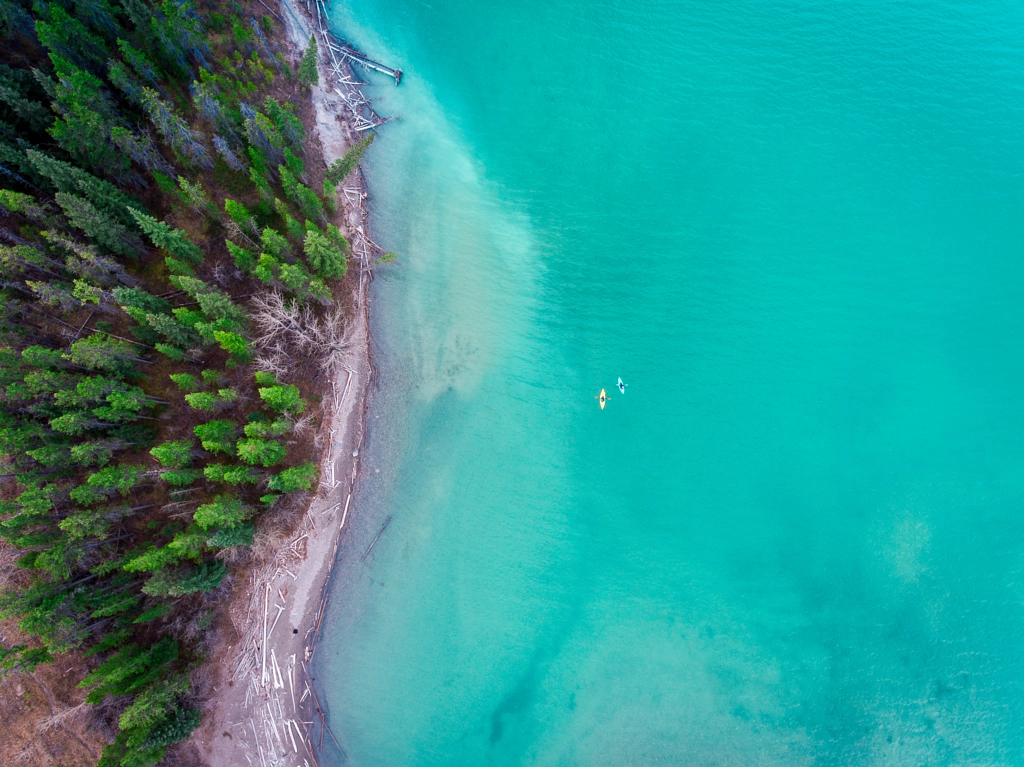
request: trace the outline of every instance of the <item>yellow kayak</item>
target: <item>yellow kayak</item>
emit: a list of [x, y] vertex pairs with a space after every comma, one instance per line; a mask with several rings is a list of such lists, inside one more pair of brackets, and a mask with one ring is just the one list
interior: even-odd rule
[[603, 387], [601, 391], [596, 397], [599, 401], [600, 410], [604, 410], [607, 400], [607, 396], [606, 391]]

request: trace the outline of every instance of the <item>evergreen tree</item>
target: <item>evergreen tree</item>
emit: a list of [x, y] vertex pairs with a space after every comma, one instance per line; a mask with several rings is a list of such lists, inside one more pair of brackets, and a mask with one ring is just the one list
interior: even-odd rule
[[158, 82], [159, 76], [155, 66], [142, 52], [135, 49], [129, 43], [122, 39], [117, 39], [117, 45], [125, 63], [128, 64], [138, 77], [151, 84], [155, 87], [159, 87]]
[[213, 452], [221, 452], [231, 455], [235, 454], [235, 441], [236, 427], [233, 421], [226, 420], [216, 420], [194, 427], [194, 432], [199, 439], [204, 449]]
[[61, 147], [88, 167], [116, 177], [128, 169], [127, 158], [111, 144], [111, 130], [118, 124], [116, 115], [99, 79], [56, 55], [51, 55], [58, 76], [53, 107], [58, 117], [48, 131]]
[[279, 215], [285, 222], [289, 237], [296, 241], [302, 241], [306, 231], [300, 223], [290, 215], [287, 205], [279, 199], [275, 199], [274, 203], [275, 209]]
[[257, 236], [257, 228], [252, 215], [246, 206], [231, 199], [226, 199], [224, 204], [225, 210], [229, 217], [239, 228], [243, 234], [247, 235], [251, 233]]
[[65, 162], [53, 158], [39, 151], [30, 149], [25, 152], [34, 170], [42, 176], [58, 191], [82, 195], [98, 208], [108, 215], [131, 227], [137, 226], [128, 211], [129, 205], [140, 206], [115, 186]]
[[278, 442], [259, 438], [245, 438], [239, 440], [237, 444], [237, 456], [250, 465], [260, 465], [264, 467], [269, 467], [278, 463], [283, 460], [287, 452], [286, 448]]
[[128, 208], [138, 225], [149, 237], [155, 246], [162, 248], [170, 253], [175, 257], [196, 265], [203, 263], [203, 251], [191, 242], [186, 234], [179, 229], [173, 228], [151, 216], [145, 214], [134, 208]]
[[296, 196], [299, 206], [303, 213], [307, 218], [323, 222], [326, 218], [322, 202], [311, 189], [302, 184], [297, 184], [296, 191]]
[[67, 217], [70, 223], [80, 229], [100, 245], [115, 253], [130, 257], [135, 257], [137, 248], [141, 245], [136, 238], [131, 237], [124, 227], [93, 206], [89, 201], [79, 196], [57, 191], [55, 198]]
[[[281, 103], [269, 96], [263, 101], [263, 110], [294, 151], [301, 153], [304, 139], [306, 134], [301, 122], [295, 113], [294, 105], [290, 103]], [[302, 175], [300, 171], [297, 175]]]
[[238, 362], [242, 364], [247, 364], [253, 360], [254, 354], [252, 344], [242, 336], [235, 332], [217, 330], [213, 332], [214, 337], [224, 350], [228, 352]]
[[200, 505], [193, 516], [195, 523], [204, 529], [234, 527], [245, 521], [252, 514], [252, 509], [235, 496], [221, 495], [209, 503]]
[[186, 122], [171, 105], [161, 99], [154, 89], [142, 87], [139, 99], [141, 107], [157, 130], [170, 145], [181, 162], [204, 169], [211, 169], [213, 164], [206, 149]]
[[292, 413], [301, 413], [305, 408], [305, 401], [301, 398], [299, 389], [294, 385], [276, 384], [268, 387], [262, 387], [258, 389], [259, 395], [268, 407], [279, 412]]
[[337, 160], [329, 166], [325, 176], [327, 181], [336, 187], [341, 184], [356, 167], [362, 159], [366, 151], [373, 142], [376, 134], [370, 133], [350, 148], [343, 157]]
[[302, 465], [287, 469], [270, 478], [268, 485], [270, 489], [277, 492], [286, 493], [310, 490], [317, 474], [316, 466], [311, 462], [307, 462]]
[[158, 446], [151, 449], [150, 453], [163, 466], [170, 468], [185, 468], [193, 459], [194, 446], [191, 440], [166, 441]]
[[250, 273], [256, 268], [256, 260], [251, 251], [241, 247], [228, 239], [225, 244], [237, 267], [245, 273]]
[[319, 84], [317, 41], [315, 35], [310, 37], [310, 41], [302, 57], [298, 70], [298, 79], [301, 85], [308, 87]]
[[327, 237], [314, 230], [310, 229], [306, 234], [304, 241], [304, 250], [308, 263], [322, 278], [340, 278], [346, 273], [347, 267], [344, 255]]

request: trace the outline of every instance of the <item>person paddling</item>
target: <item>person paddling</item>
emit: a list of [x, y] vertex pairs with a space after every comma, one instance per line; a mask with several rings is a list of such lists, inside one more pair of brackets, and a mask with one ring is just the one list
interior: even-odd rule
[[617, 385], [620, 392], [620, 393], [624, 394], [627, 384], [625, 384], [621, 378], [619, 376]]

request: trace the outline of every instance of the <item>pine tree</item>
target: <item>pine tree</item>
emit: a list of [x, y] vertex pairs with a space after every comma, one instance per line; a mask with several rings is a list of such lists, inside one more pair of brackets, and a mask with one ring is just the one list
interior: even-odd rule
[[185, 203], [198, 213], [205, 216], [211, 208], [211, 204], [208, 196], [199, 181], [191, 182], [183, 176], [178, 176], [179, 194], [179, 198]]
[[224, 203], [225, 210], [229, 217], [239, 228], [243, 234], [247, 235], [251, 233], [258, 236], [257, 228], [251, 212], [243, 204], [231, 199], [226, 199]]
[[259, 438], [247, 438], [238, 440], [237, 447], [237, 456], [250, 465], [258, 465], [269, 467], [283, 460], [287, 452], [286, 448], [278, 442]]
[[189, 240], [188, 236], [179, 229], [173, 228], [151, 216], [145, 214], [134, 208], [128, 208], [141, 229], [147, 234], [155, 246], [162, 248], [178, 258], [192, 264], [198, 265], [203, 262], [203, 251]]
[[247, 364], [253, 360], [254, 354], [252, 344], [242, 336], [235, 332], [218, 330], [213, 333], [214, 337], [224, 350], [228, 352], [238, 362], [242, 364]]
[[302, 465], [286, 469], [270, 479], [267, 487], [277, 492], [286, 493], [310, 490], [317, 474], [316, 464], [307, 462]]
[[128, 211], [128, 206], [140, 206], [115, 186], [65, 162], [56, 159], [36, 150], [29, 149], [25, 153], [33, 168], [41, 175], [58, 191], [81, 195], [109, 216], [131, 227], [136, 227], [135, 221]]
[[301, 152], [304, 139], [306, 134], [301, 121], [295, 113], [294, 105], [290, 103], [281, 103], [269, 96], [263, 101], [263, 109], [272, 121], [277, 129], [296, 152]]
[[339, 186], [357, 166], [374, 140], [376, 134], [370, 133], [350, 148], [343, 157], [337, 160], [329, 166], [325, 176], [326, 180], [335, 186]]
[[51, 58], [60, 58], [84, 67], [101, 64], [107, 57], [108, 51], [103, 40], [89, 31], [87, 27], [78, 20], [72, 17], [58, 4], [50, 4], [39, 9], [43, 11], [35, 26], [39, 42], [50, 52]]
[[228, 239], [225, 243], [229, 252], [233, 259], [236, 266], [245, 273], [251, 273], [255, 268], [256, 264], [256, 260], [251, 251], [241, 247]]
[[286, 147], [284, 150], [285, 165], [292, 174], [297, 178], [305, 178], [305, 170], [303, 161], [293, 153], [290, 147]]
[[106, 467], [90, 475], [87, 480], [88, 485], [95, 488], [115, 490], [123, 496], [139, 483], [140, 479], [146, 474], [146, 467], [139, 464], [119, 464], [112, 466]]
[[141, 52], [132, 47], [129, 43], [122, 39], [117, 39], [117, 45], [122, 55], [123, 60], [130, 66], [137, 76], [153, 85], [154, 87], [158, 87], [159, 75], [153, 63]]
[[307, 218], [323, 222], [326, 218], [322, 202], [310, 188], [302, 184], [297, 184], [296, 191], [296, 198], [303, 213]]
[[274, 203], [275, 209], [280, 216], [285, 222], [289, 237], [296, 241], [302, 241], [306, 231], [300, 223], [290, 215], [287, 205], [279, 199], [275, 199]]
[[128, 375], [134, 368], [133, 362], [142, 361], [134, 355], [131, 345], [122, 341], [97, 334], [84, 339], [79, 339], [72, 344], [66, 358], [76, 364], [96, 371], [107, 372], [121, 376]]
[[245, 521], [252, 513], [252, 509], [235, 496], [221, 495], [209, 503], [199, 506], [193, 516], [195, 523], [204, 529], [234, 527]]
[[51, 55], [58, 77], [53, 107], [59, 117], [48, 130], [50, 134], [63, 149], [87, 166], [115, 177], [128, 169], [128, 160], [111, 143], [111, 129], [118, 125], [117, 114], [110, 108], [110, 100], [106, 95], [99, 79], [56, 55]]
[[304, 252], [308, 262], [315, 272], [324, 278], [340, 278], [347, 272], [347, 265], [343, 253], [326, 237], [317, 231], [310, 229], [306, 234], [304, 241]]
[[194, 432], [199, 439], [204, 449], [213, 452], [221, 452], [231, 455], [235, 454], [235, 441], [236, 427], [233, 421], [226, 420], [215, 420], [194, 427]]
[[191, 440], [166, 441], [158, 446], [151, 449], [150, 453], [162, 466], [170, 468], [184, 468], [193, 460], [194, 446]]
[[317, 42], [315, 36], [311, 36], [309, 44], [302, 57], [298, 70], [298, 79], [300, 84], [307, 87], [310, 87], [319, 83]]
[[136, 258], [136, 250], [141, 244], [127, 232], [124, 227], [93, 206], [89, 201], [79, 196], [57, 191], [55, 198], [67, 217], [70, 223], [80, 229], [100, 245], [115, 253], [129, 257]]
[[181, 372], [169, 376], [172, 381], [187, 392], [198, 391], [202, 386], [202, 382], [195, 376], [189, 373]]
[[151, 88], [142, 87], [139, 99], [141, 107], [157, 130], [170, 145], [181, 162], [205, 169], [211, 169], [213, 164], [206, 149], [184, 119]]

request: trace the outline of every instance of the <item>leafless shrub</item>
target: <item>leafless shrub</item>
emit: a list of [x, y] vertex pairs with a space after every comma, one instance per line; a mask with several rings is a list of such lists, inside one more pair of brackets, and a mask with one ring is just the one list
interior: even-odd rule
[[88, 713], [92, 706], [85, 702], [79, 704], [56, 712], [52, 715], [43, 719], [37, 726], [37, 732], [42, 733], [64, 726], [71, 724], [75, 719]]
[[22, 764], [31, 760], [36, 750], [36, 745], [34, 742], [30, 742], [19, 752], [13, 757], [12, 764]]
[[288, 537], [288, 533], [286, 529], [273, 525], [267, 525], [264, 529], [257, 532], [251, 548], [253, 558], [259, 562], [270, 561], [285, 542]]
[[287, 301], [279, 291], [270, 291], [252, 298], [252, 317], [256, 330], [256, 341], [262, 353], [256, 364], [269, 372], [284, 374], [291, 372], [293, 361], [298, 355], [314, 362], [322, 373], [333, 374], [341, 365], [345, 354], [351, 345], [351, 330], [345, 321], [343, 307], [337, 306], [319, 316], [312, 305], [299, 306], [297, 302]]
[[216, 558], [228, 565], [235, 565], [247, 561], [250, 557], [251, 552], [248, 547], [242, 546], [233, 546], [221, 549], [216, 553]]
[[307, 412], [294, 422], [292, 429], [295, 436], [300, 438], [306, 435], [316, 424], [316, 414], [313, 412]]
[[18, 550], [4, 542], [0, 542], [0, 591], [4, 590], [8, 585], [13, 576], [18, 575], [20, 570], [15, 564], [19, 556]]

